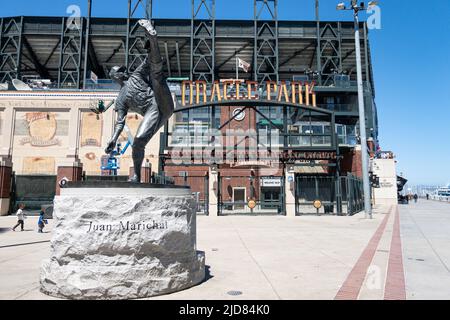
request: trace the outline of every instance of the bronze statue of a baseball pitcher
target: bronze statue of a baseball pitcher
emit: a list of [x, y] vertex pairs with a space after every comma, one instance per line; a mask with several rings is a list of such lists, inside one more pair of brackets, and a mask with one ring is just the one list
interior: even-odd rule
[[139, 20], [140, 26], [146, 31], [147, 37], [146, 49], [148, 49], [148, 56], [142, 64], [129, 76], [126, 72], [126, 67], [113, 67], [110, 72], [110, 78], [122, 86], [115, 104], [115, 109], [117, 113], [117, 119], [114, 133], [105, 150], [108, 155], [114, 150], [118, 139], [124, 128], [127, 114], [129, 111], [138, 113], [144, 117], [136, 133], [132, 147], [132, 155], [135, 175], [129, 180], [132, 182], [140, 183], [141, 179], [141, 169], [144, 158], [145, 151], [145, 147], [150, 140], [172, 115], [174, 111], [174, 105], [172, 96], [163, 73], [163, 62], [161, 57], [157, 40], [157, 34], [151, 22], [151, 20]]

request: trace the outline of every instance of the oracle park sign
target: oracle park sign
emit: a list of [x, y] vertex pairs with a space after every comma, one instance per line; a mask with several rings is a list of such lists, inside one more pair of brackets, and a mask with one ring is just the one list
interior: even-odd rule
[[268, 81], [261, 83], [255, 81], [231, 79], [229, 80], [214, 81], [212, 84], [202, 80], [190, 81], [186, 80], [181, 82], [181, 106], [186, 107], [202, 104], [219, 104], [234, 101], [254, 100], [258, 101], [294, 104], [316, 107], [316, 94], [314, 90], [315, 86], [315, 82], [310, 82], [294, 81], [290, 82], [282, 81], [278, 82]]

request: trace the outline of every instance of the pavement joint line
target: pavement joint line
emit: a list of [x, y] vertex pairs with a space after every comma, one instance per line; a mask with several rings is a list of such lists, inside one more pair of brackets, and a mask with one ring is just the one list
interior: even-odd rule
[[283, 300], [282, 299], [269, 279], [265, 273], [262, 268], [251, 253], [241, 236], [238, 229], [236, 228], [235, 227], [235, 232], [236, 232], [239, 238], [245, 249], [251, 258], [260, 270], [264, 277], [271, 287], [275, 294], [278, 298], [279, 300]]
[[[331, 255], [326, 253], [325, 251], [314, 246], [308, 243], [304, 242], [303, 244], [312, 249], [328, 258], [329, 258], [339, 263], [344, 266], [349, 267], [351, 267], [352, 266], [347, 263], [342, 261], [335, 257]], [[298, 240], [298, 239], [295, 235], [291, 233], [288, 233], [286, 234], [296, 240]], [[301, 240], [303, 240], [302, 238]]]
[[29, 289], [24, 292], [13, 298], [13, 300], [18, 300], [25, 296], [31, 292], [36, 291], [34, 290], [40, 289], [40, 285], [36, 286], [35, 286]]
[[393, 206], [391, 206], [388, 211], [388, 212], [375, 232], [364, 250], [360, 256], [336, 295], [334, 299], [337, 300], [357, 300], [366, 276], [367, 271], [371, 264], [376, 251], [380, 242], [390, 216], [391, 216], [393, 210]]
[[24, 243], [14, 244], [10, 245], [0, 246], [0, 249], [5, 248], [21, 246], [31, 245], [35, 244], [46, 243], [51, 242], [51, 240], [47, 240], [43, 241], [40, 241]]
[[413, 217], [408, 209], [406, 211], [410, 218], [413, 222], [420, 233], [427, 242], [433, 252], [436, 256], [447, 271], [449, 273], [450, 273], [450, 269], [442, 259], [433, 246], [430, 241], [425, 235], [422, 230], [419, 226], [416, 221]]
[[406, 295], [405, 278], [404, 271], [402, 250], [400, 230], [400, 218], [398, 206], [395, 211], [395, 218], [393, 228], [391, 244], [387, 270], [384, 294], [384, 300], [406, 300]]

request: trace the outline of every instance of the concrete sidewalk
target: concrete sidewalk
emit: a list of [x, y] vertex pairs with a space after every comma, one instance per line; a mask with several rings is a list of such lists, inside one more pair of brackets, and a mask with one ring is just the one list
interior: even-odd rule
[[[450, 299], [450, 204], [422, 200], [415, 204], [376, 208], [373, 220], [366, 220], [363, 213], [350, 217], [318, 216], [305, 216], [292, 218], [272, 216], [251, 217], [233, 216], [215, 218], [198, 216], [198, 249], [206, 252], [206, 262], [209, 274], [207, 280], [196, 287], [180, 292], [151, 299], [283, 299]], [[16, 222], [16, 217], [0, 217], [0, 299], [54, 299], [39, 293], [38, 277], [41, 261], [49, 256], [52, 220], [44, 234], [37, 234], [37, 216], [26, 219], [25, 232], [9, 230]], [[229, 291], [240, 291], [240, 295], [230, 295]]]
[[[351, 217], [317, 216], [308, 216], [292, 218], [282, 217], [250, 217], [234, 216], [213, 218], [198, 216], [198, 249], [206, 252], [206, 262], [209, 272], [208, 280], [198, 286], [178, 293], [157, 297], [152, 299], [333, 299], [385, 215], [376, 213], [373, 220], [364, 220], [364, 213]], [[15, 217], [1, 217], [0, 222], [0, 284], [0, 299], [50, 299], [39, 292], [38, 276], [41, 260], [49, 256], [50, 233], [37, 234], [37, 218], [29, 218], [26, 222], [26, 232], [13, 232], [7, 229], [15, 223]], [[231, 291], [241, 291], [242, 295], [234, 296], [227, 293]], [[388, 208], [380, 208], [377, 212], [385, 212]], [[53, 221], [51, 220], [47, 231], [51, 230]]]
[[399, 206], [401, 225], [406, 283], [407, 299], [450, 299], [450, 203], [423, 200], [419, 199], [418, 203], [410, 202], [410, 204]]

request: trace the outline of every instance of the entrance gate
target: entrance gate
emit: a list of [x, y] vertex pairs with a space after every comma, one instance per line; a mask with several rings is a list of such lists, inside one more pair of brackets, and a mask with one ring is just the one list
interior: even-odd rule
[[[285, 215], [285, 202], [284, 177], [257, 177], [245, 175], [239, 176], [225, 176], [219, 175], [218, 186], [218, 205], [219, 215]], [[249, 207], [249, 200], [253, 200], [255, 204], [254, 208]], [[266, 180], [273, 180], [270, 184], [263, 183]]]
[[363, 181], [355, 176], [351, 174], [347, 175], [349, 176], [340, 177], [341, 184], [342, 188], [342, 193], [343, 205], [348, 215], [353, 215], [364, 210], [364, 202]]
[[[363, 184], [362, 180], [350, 174], [346, 176], [341, 176], [337, 178], [334, 176], [314, 176], [296, 175], [295, 182], [296, 215], [309, 214], [338, 214], [338, 205], [342, 205], [342, 214], [347, 215], [353, 215], [364, 210], [364, 203]], [[319, 200], [322, 205], [320, 209], [314, 208], [314, 201]]]
[[[295, 187], [296, 209], [296, 215], [309, 214], [332, 214], [336, 213], [336, 178], [333, 176], [310, 176], [296, 175]], [[322, 206], [318, 210], [314, 206], [314, 201], [320, 200]]]
[[[192, 98], [186, 105], [186, 97], [200, 91], [199, 87], [194, 91], [194, 86], [185, 87], [180, 86], [181, 98], [181, 105], [175, 109], [173, 121], [167, 122], [161, 135], [159, 172], [171, 172], [177, 185], [189, 185], [193, 192], [198, 192], [200, 203], [207, 209], [207, 183], [205, 190], [198, 190], [203, 183], [190, 177], [196, 166], [217, 167], [218, 179], [217, 184], [211, 188], [217, 193], [218, 215], [286, 214], [285, 197], [285, 178], [283, 173], [277, 173], [280, 182], [263, 184], [260, 177], [255, 177], [239, 172], [249, 166], [262, 167], [275, 160], [286, 165], [294, 164], [298, 160], [335, 160], [339, 152], [339, 148], [335, 129], [336, 125], [334, 112], [310, 105], [310, 91], [306, 90], [304, 99], [299, 99], [299, 103], [284, 102], [274, 97], [270, 90], [263, 91], [259, 96], [268, 95], [267, 100], [253, 98], [245, 99], [243, 94], [232, 92], [224, 87], [223, 91], [227, 98], [216, 101], [206, 98], [207, 92], [203, 92], [203, 103], [198, 95], [194, 105]], [[329, 207], [335, 200], [334, 189], [330, 189], [333, 196], [327, 198], [324, 203]], [[245, 165], [246, 161], [257, 164]]]

